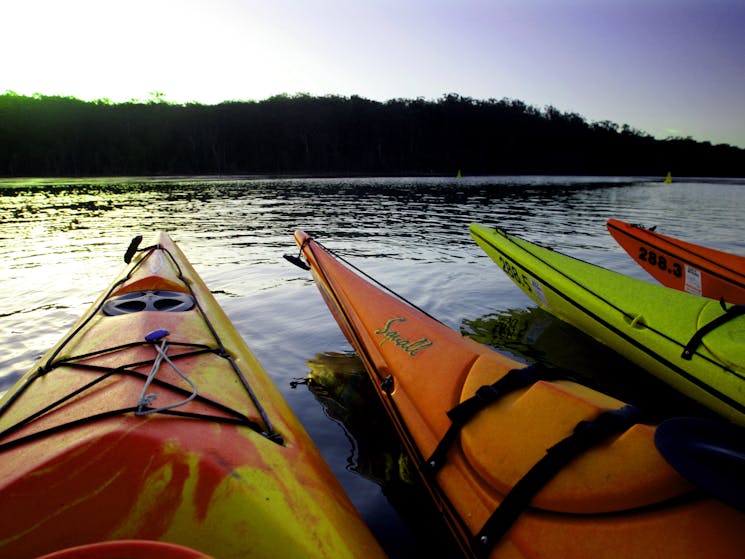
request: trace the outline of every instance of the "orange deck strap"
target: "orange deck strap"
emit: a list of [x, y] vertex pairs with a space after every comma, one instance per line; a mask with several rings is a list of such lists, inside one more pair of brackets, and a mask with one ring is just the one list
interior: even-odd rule
[[487, 557], [496, 543], [503, 537], [518, 518], [529, 506], [536, 494], [564, 467], [579, 455], [612, 436], [623, 433], [640, 419], [641, 413], [634, 405], [626, 405], [618, 409], [603, 412], [592, 421], [582, 421], [578, 423], [572, 434], [557, 443], [546, 451], [546, 455], [535, 464], [513, 487], [486, 522], [479, 532], [472, 538], [472, 547], [479, 558]]
[[461, 429], [481, 410], [500, 399], [504, 395], [519, 389], [527, 387], [540, 380], [554, 380], [565, 377], [560, 371], [548, 367], [540, 363], [535, 363], [523, 368], [512, 369], [492, 384], [484, 385], [477, 389], [474, 395], [456, 405], [446, 413], [451, 420], [451, 424], [431, 455], [426, 461], [426, 468], [432, 476], [444, 465], [448, 451], [452, 445]]

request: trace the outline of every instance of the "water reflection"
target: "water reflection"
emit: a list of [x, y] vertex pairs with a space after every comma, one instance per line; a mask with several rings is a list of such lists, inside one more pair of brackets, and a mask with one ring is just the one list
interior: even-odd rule
[[417, 475], [365, 372], [361, 361], [355, 354], [329, 352], [319, 354], [306, 362], [310, 370], [304, 383], [319, 402], [328, 416], [342, 425], [349, 438], [351, 452], [347, 461], [347, 468], [379, 485], [383, 494], [402, 517], [419, 542], [407, 556], [435, 557], [457, 557], [456, 547], [447, 535], [447, 530], [428, 495], [415, 479]]
[[351, 452], [346, 464], [349, 469], [383, 486], [412, 486], [415, 474], [397, 435], [380, 404], [371, 383], [364, 372], [362, 362], [355, 354], [329, 352], [320, 354], [307, 361], [309, 369], [306, 385], [323, 407], [328, 417], [342, 424], [350, 436]]

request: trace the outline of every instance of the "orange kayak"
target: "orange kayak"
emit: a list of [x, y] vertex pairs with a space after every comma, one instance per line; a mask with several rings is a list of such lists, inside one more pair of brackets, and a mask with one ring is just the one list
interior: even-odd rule
[[658, 281], [665, 286], [714, 299], [722, 298], [728, 302], [736, 304], [745, 304], [745, 257], [686, 242], [637, 225], [610, 218], [607, 223], [608, 230], [621, 247], [647, 272]]
[[107, 557], [111, 550], [129, 557], [148, 557], [167, 548], [176, 556], [200, 556], [228, 559], [291, 557], [381, 557], [381, 550], [289, 406], [175, 243], [163, 233], [152, 244], [140, 250], [136, 241], [124, 257], [130, 264], [71, 330], [0, 401], [0, 557], [24, 559], [82, 546], [88, 557]]
[[293, 256], [287, 258], [309, 268], [327, 305], [360, 358], [423, 481], [465, 556], [501, 558], [538, 557], [579, 558], [741, 557], [745, 544], [745, 514], [720, 501], [701, 494], [669, 465], [655, 446], [656, 426], [643, 423], [638, 411], [614, 398], [563, 378], [559, 372], [535, 365], [528, 367], [453, 331], [424, 312], [381, 288], [300, 230], [294, 236], [308, 265]]

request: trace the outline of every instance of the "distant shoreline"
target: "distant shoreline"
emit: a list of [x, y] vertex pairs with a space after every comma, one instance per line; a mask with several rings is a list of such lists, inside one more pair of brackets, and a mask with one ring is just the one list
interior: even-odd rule
[[436, 101], [397, 99], [385, 103], [354, 97], [277, 96], [261, 102], [240, 102], [211, 105], [173, 105], [161, 102], [120, 104], [92, 103], [64, 97], [27, 97], [8, 93], [0, 97], [0, 177], [216, 176], [274, 178], [396, 177], [465, 176], [663, 176], [745, 177], [745, 149], [686, 138], [658, 140], [631, 127], [607, 121], [589, 122], [579, 114], [562, 112], [554, 108], [537, 109], [517, 100], [477, 100], [450, 94]]

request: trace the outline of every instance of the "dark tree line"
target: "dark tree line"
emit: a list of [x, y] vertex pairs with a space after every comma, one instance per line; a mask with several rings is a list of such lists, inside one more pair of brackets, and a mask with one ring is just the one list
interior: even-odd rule
[[540, 110], [517, 100], [477, 100], [452, 94], [433, 101], [418, 99], [401, 99], [379, 102], [357, 97], [276, 96], [260, 102], [227, 102], [217, 105], [166, 103], [157, 95], [150, 101], [113, 104], [106, 101], [84, 102], [74, 98], [35, 95], [30, 97], [8, 92], [0, 97], [0, 176], [103, 176], [180, 174], [233, 174], [379, 175], [454, 174], [459, 168], [466, 174], [533, 174], [664, 175], [668, 170], [679, 176], [745, 176], [745, 149], [682, 138], [658, 140], [632, 128], [610, 122], [590, 123], [578, 114], [562, 112], [552, 107]]

